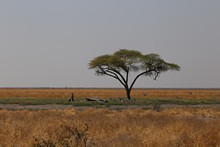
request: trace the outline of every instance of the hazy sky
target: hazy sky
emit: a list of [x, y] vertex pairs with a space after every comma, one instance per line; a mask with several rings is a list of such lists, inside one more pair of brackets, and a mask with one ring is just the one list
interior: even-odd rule
[[167, 88], [171, 87], [182, 88], [220, 88], [220, 0], [113, 0], [0, 0], [0, 87], [104, 87], [121, 87], [120, 83], [109, 77], [99, 77], [95, 75], [94, 71], [88, 69], [88, 64], [90, 60], [97, 56], [105, 54], [110, 54], [121, 48], [132, 49], [138, 50], [145, 54], [152, 53], [158, 53], [166, 61], [175, 63], [181, 66], [181, 72], [167, 72], [163, 74], [155, 81], [148, 77], [144, 77], [137, 81], [135, 87], [154, 87], [158, 88], [162, 87]]

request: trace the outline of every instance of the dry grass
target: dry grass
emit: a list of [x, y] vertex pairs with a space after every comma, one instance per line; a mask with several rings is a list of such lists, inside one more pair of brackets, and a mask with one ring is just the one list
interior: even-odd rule
[[76, 109], [56, 110], [43, 110], [39, 111], [17, 110], [12, 111], [8, 110], [0, 110], [0, 146], [45, 146], [49, 145], [62, 146], [119, 146], [153, 146], [157, 147], [168, 146], [172, 147], [181, 146], [194, 146], [198, 147], [209, 146], [220, 146], [220, 108], [185, 108], [165, 109], [159, 112], [151, 110], [142, 110], [138, 109], [130, 110], [129, 109], [120, 111], [104, 109], [89, 108], [82, 111], [74, 110]]
[[[79, 98], [92, 97], [111, 98], [115, 98], [126, 97], [124, 89], [0, 89], [0, 98], [65, 98], [70, 97], [71, 93], [74, 93], [75, 97]], [[201, 90], [185, 89], [187, 90], [177, 89], [133, 89], [131, 94], [133, 98], [174, 98], [195, 99], [213, 99], [220, 100], [220, 89], [216, 90], [205, 89]]]

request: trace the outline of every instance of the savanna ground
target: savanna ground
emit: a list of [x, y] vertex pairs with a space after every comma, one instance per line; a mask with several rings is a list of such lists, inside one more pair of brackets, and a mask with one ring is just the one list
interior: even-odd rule
[[[33, 100], [40, 100], [53, 99], [54, 101], [47, 102], [42, 104], [49, 104], [52, 102], [57, 102], [57, 99], [62, 99], [61, 103], [66, 105], [66, 100], [73, 92], [77, 101], [83, 101], [85, 97], [98, 97], [115, 102], [113, 104], [119, 104], [125, 106], [134, 103], [138, 104], [142, 102], [146, 105], [158, 104], [175, 104], [175, 107], [164, 107], [157, 109], [141, 106], [134, 109], [122, 108], [124, 109], [108, 109], [108, 107], [93, 107], [98, 103], [92, 103], [91, 107], [85, 102], [77, 104], [84, 104], [88, 106], [83, 109], [78, 109], [72, 104], [67, 103], [70, 108], [45, 110], [43, 109], [0, 109], [0, 147], [17, 146], [79, 146], [156, 146], [154, 147], [163, 146], [194, 146], [199, 147], [220, 146], [220, 109], [219, 105], [220, 95], [220, 90], [203, 89], [198, 90], [188, 89], [183, 90], [177, 89], [134, 89], [132, 93], [133, 101], [128, 103], [115, 101], [125, 97], [124, 89], [0, 89], [0, 102], [2, 105], [11, 104], [17, 99], [16, 103], [24, 105], [33, 104], [39, 104]], [[184, 107], [176, 107], [176, 101], [178, 105], [184, 105]], [[191, 107], [195, 105], [199, 104], [201, 107]], [[28, 103], [22, 103], [22, 101], [28, 101]], [[148, 103], [149, 101], [154, 103]], [[193, 103], [188, 102], [193, 101]]]
[[[126, 96], [124, 89], [114, 88], [109, 89], [83, 88], [0, 88], [0, 98], [65, 98], [63, 99], [70, 97], [73, 92], [75, 96], [77, 98], [93, 97], [110, 98], [122, 98]], [[131, 93], [133, 99], [134, 98], [175, 98], [194, 99], [220, 99], [220, 89], [133, 89]]]
[[[117, 105], [136, 105], [143, 106], [158, 104], [174, 104], [185, 105], [194, 104], [192, 105], [199, 104], [220, 104], [220, 89], [133, 89], [131, 93], [132, 99], [131, 101], [127, 101], [125, 97], [126, 97], [125, 90], [123, 89], [68, 89], [70, 88], [62, 89], [52, 89], [54, 88], [46, 89], [36, 89], [38, 88], [32, 89], [10, 89], [4, 88], [6, 89], [0, 89], [0, 104], [7, 104], [36, 105], [57, 104], [79, 106], [93, 106], [102, 105], [106, 106]], [[104, 103], [99, 103], [85, 102], [86, 97], [92, 98], [97, 97], [103, 99], [108, 100], [108, 103], [102, 104]], [[75, 100], [74, 103], [68, 103], [67, 100], [71, 95], [71, 93], [74, 93]]]

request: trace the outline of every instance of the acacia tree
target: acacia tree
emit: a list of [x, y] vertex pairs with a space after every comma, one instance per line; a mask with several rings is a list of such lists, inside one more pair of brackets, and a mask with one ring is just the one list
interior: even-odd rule
[[[131, 96], [130, 94], [133, 87], [135, 83], [140, 76], [148, 76], [153, 77], [155, 81], [156, 80], [160, 74], [169, 70], [175, 70], [179, 71], [181, 69], [180, 68], [177, 64], [165, 62], [158, 54], [148, 54], [144, 55], [140, 52], [135, 50], [119, 49], [121, 50], [117, 51], [111, 55], [102, 55], [97, 57], [90, 61], [89, 66], [90, 69], [95, 69], [96, 74], [99, 75], [106, 75], [111, 77], [119, 81], [124, 87], [126, 91], [127, 97], [130, 101]], [[132, 72], [136, 73], [136, 74], [130, 84], [129, 81], [130, 74]]]

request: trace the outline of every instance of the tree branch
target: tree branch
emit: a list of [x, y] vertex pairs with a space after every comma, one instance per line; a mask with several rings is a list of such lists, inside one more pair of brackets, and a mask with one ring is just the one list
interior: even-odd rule
[[123, 86], [126, 86], [127, 84], [127, 82], [121, 73], [115, 69], [109, 67], [109, 71], [110, 70], [114, 72], [119, 76], [120, 76], [120, 77], [124, 83], [123, 82]]
[[[124, 77], [117, 71], [110, 68], [104, 68], [99, 66], [99, 68], [102, 72], [100, 73], [102, 73], [109, 76], [114, 78], [118, 80], [123, 86], [126, 86], [126, 84], [124, 80]], [[117, 76], [119, 75], [122, 79], [122, 80]]]
[[155, 80], [156, 80], [160, 73], [161, 72], [155, 71], [156, 73], [154, 79]]
[[117, 78], [117, 75], [113, 73], [112, 74], [112, 75], [106, 72], [108, 71], [105, 71], [105, 68], [103, 68], [99, 66], [98, 65], [99, 69], [103, 72], [97, 72], [99, 73], [107, 75], [113, 77], [113, 78]]
[[129, 68], [126, 73], [126, 84], [127, 88], [129, 88], [128, 84], [129, 76]]
[[152, 68], [154, 69], [151, 69], [147, 71], [145, 71], [137, 75], [133, 81], [130, 87], [130, 89], [132, 89], [135, 83], [139, 77], [145, 74], [153, 71], [157, 69], [156, 68]]

